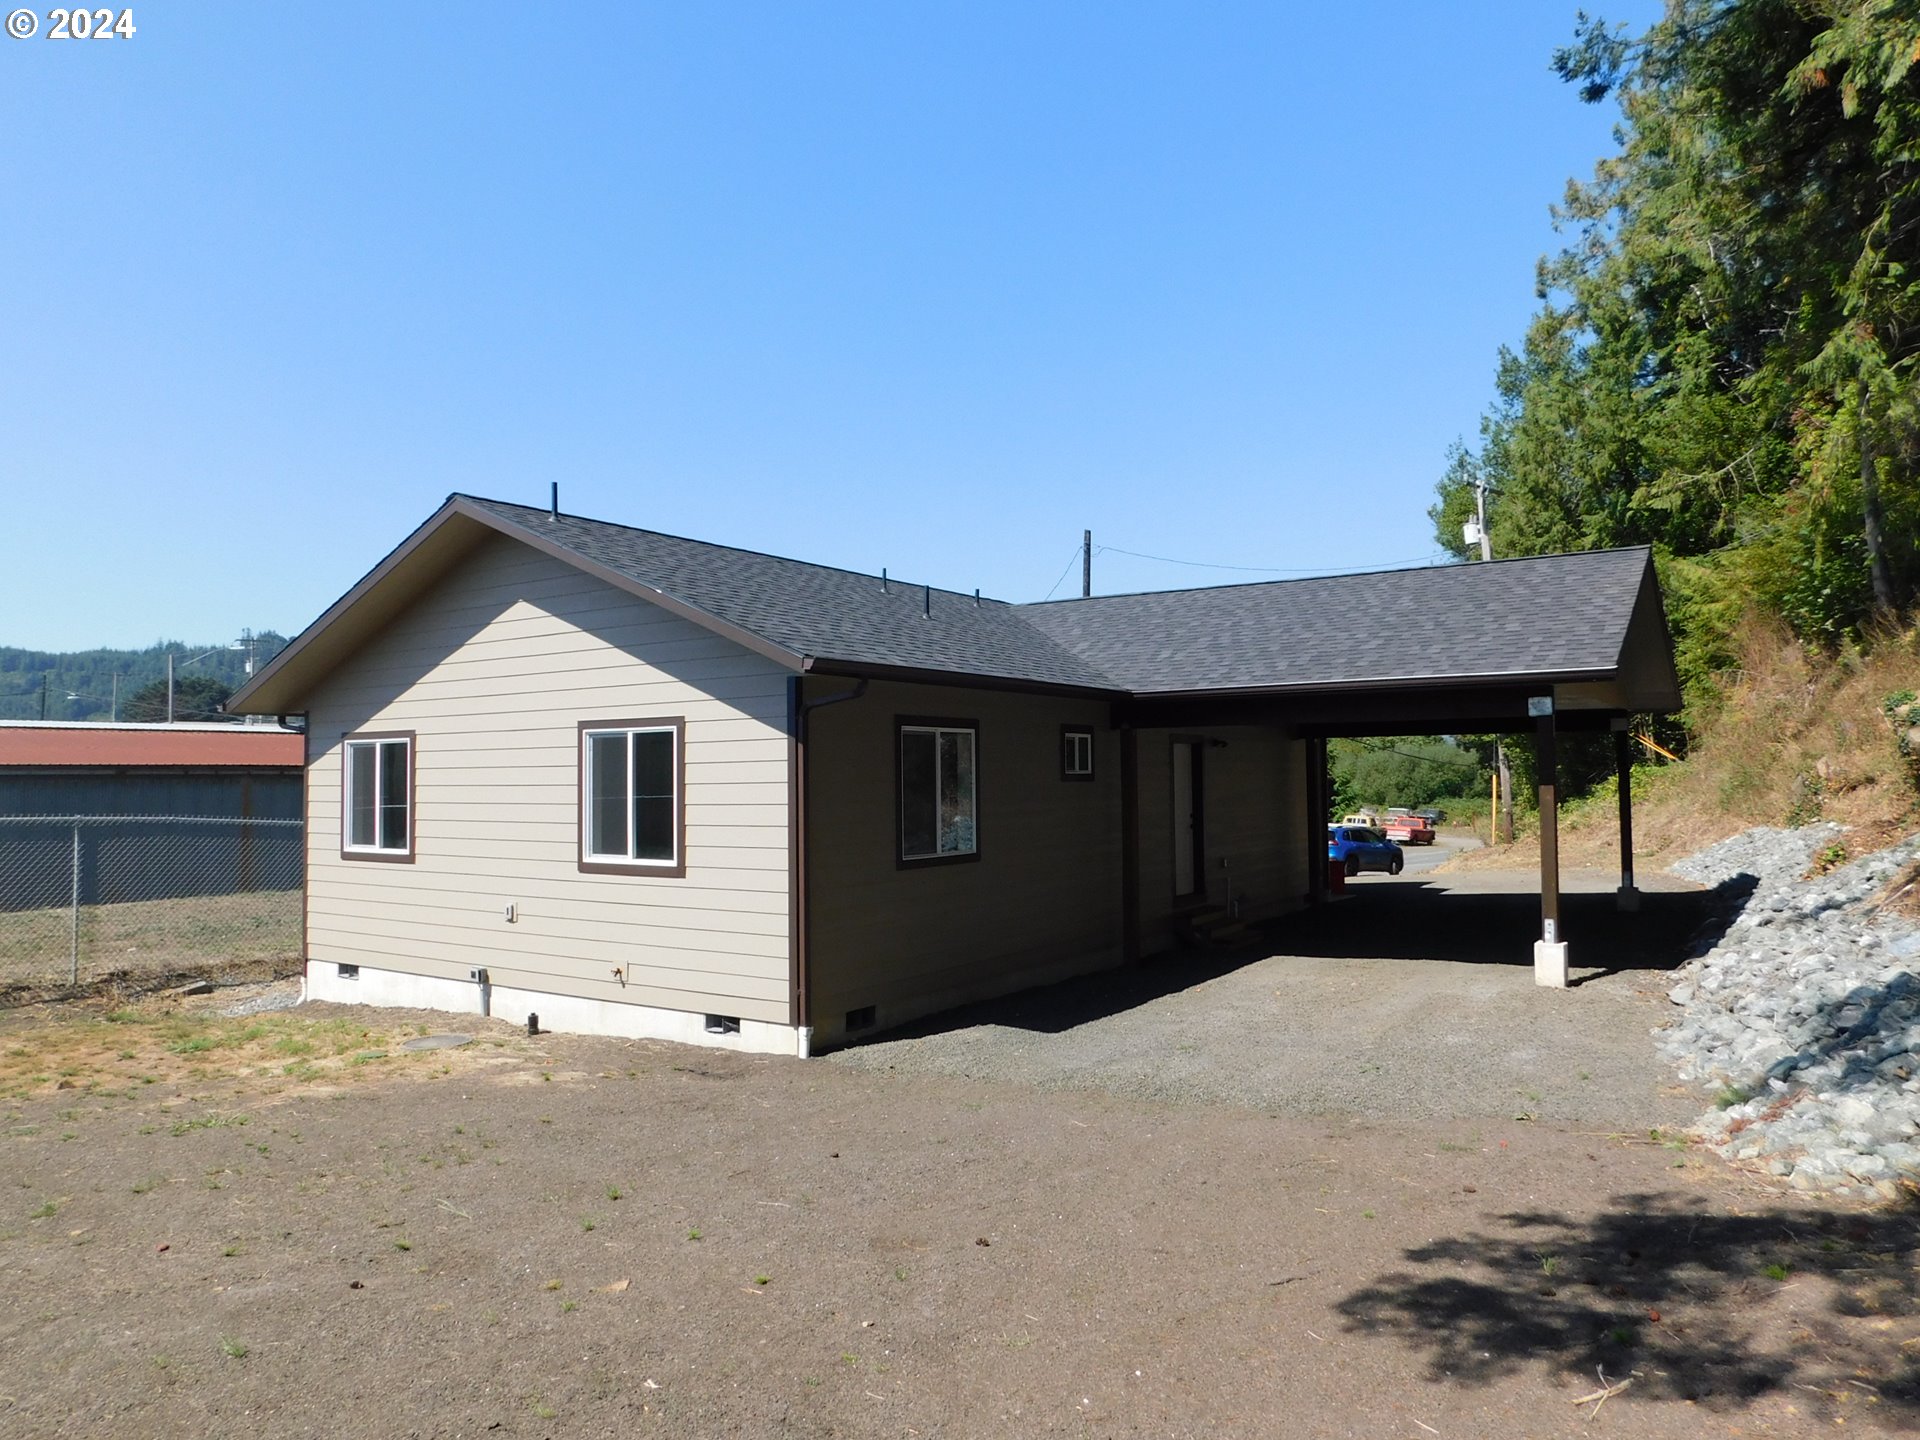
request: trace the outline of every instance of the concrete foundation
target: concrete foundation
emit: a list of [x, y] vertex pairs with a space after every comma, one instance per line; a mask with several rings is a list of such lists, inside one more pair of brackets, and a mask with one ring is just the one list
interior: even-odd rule
[[303, 984], [302, 1000], [437, 1010], [466, 1015], [487, 1013], [508, 1023], [523, 1024], [529, 1014], [537, 1014], [542, 1031], [665, 1040], [739, 1052], [806, 1057], [810, 1033], [799, 1028], [742, 1018], [737, 1034], [708, 1033], [703, 1015], [650, 1006], [588, 999], [501, 985], [488, 985], [484, 1004], [481, 984], [362, 966], [355, 977], [343, 977], [339, 964], [310, 960]]

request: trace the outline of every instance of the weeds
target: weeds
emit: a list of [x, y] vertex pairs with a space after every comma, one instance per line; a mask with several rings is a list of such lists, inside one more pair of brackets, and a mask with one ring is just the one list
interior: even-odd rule
[[237, 1126], [243, 1126], [249, 1123], [248, 1117], [242, 1114], [214, 1112], [203, 1116], [177, 1122], [171, 1128], [170, 1133], [176, 1137], [186, 1135], [196, 1130]]

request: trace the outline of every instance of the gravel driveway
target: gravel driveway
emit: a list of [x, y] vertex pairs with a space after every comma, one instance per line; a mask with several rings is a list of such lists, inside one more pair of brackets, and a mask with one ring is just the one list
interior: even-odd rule
[[902, 1034], [837, 1052], [830, 1062], [850, 1068], [1010, 1081], [1049, 1090], [1095, 1090], [1135, 1099], [1231, 1105], [1299, 1115], [1338, 1113], [1379, 1120], [1540, 1120], [1636, 1131], [1690, 1121], [1702, 1107], [1655, 1054], [1651, 1031], [1671, 1018], [1662, 972], [1677, 965], [1708, 913], [1705, 893], [1671, 877], [1654, 877], [1638, 916], [1614, 911], [1611, 875], [1567, 875], [1562, 919], [1575, 963], [1574, 988], [1556, 992], [1533, 984], [1530, 947], [1538, 926], [1537, 882], [1533, 876], [1484, 871], [1471, 874], [1360, 878], [1342, 902], [1268, 926], [1260, 950], [1184, 956], [968, 1008]]

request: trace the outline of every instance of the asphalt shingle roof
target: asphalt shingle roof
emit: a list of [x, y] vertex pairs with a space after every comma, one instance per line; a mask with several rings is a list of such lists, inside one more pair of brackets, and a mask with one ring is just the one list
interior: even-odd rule
[[548, 511], [469, 496], [456, 497], [800, 656], [1106, 690], [1115, 688], [1107, 677], [1023, 618], [1021, 607], [936, 588], [931, 593], [931, 619], [923, 613], [923, 588], [893, 579], [883, 591], [880, 577], [567, 515], [552, 520]]
[[913, 669], [1132, 693], [1325, 685], [1609, 670], [1617, 665], [1650, 556], [1645, 547], [1452, 566], [1015, 605], [935, 588], [930, 619], [923, 614], [923, 588], [854, 572], [490, 500], [459, 495], [464, 502], [797, 655], [864, 666]]
[[1644, 547], [1353, 575], [1105, 597], [1020, 607], [1027, 621], [1135, 693], [1296, 686], [1603, 670], [1617, 666], [1650, 554]]

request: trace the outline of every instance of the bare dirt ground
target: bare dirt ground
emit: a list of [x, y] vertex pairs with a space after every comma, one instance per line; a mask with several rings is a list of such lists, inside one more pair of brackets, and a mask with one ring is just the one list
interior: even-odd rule
[[[1507, 1093], [1467, 1096], [1436, 1120], [1433, 1100], [1322, 1114], [1282, 1096], [1142, 1098], [1108, 1087], [944, 1074], [911, 1065], [764, 1060], [653, 1043], [525, 1034], [465, 1017], [323, 1007], [220, 1019], [230, 992], [202, 1001], [0, 1013], [0, 1251], [9, 1302], [0, 1317], [0, 1432], [8, 1436], [1221, 1436], [1686, 1437], [1920, 1430], [1919, 1234], [1912, 1217], [1787, 1196], [1660, 1131], [1515, 1110]], [[1626, 970], [1562, 995], [1611, 1026], [1645, 1018], [1631, 994], [1658, 981]], [[1263, 978], [1295, 1008], [1340, 983], [1336, 953]], [[1657, 1103], [1666, 1077], [1649, 1067], [1616, 1102], [1625, 1115]], [[458, 1048], [409, 1053], [406, 1039], [458, 1026], [476, 1038]], [[1164, 982], [1134, 1008], [1187, 1004], [1192, 988]], [[1250, 999], [1216, 990], [1225, 1017]], [[1411, 1092], [1414, 1068], [1379, 1081]], [[1476, 1023], [1461, 1005], [1444, 1028]]]

